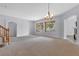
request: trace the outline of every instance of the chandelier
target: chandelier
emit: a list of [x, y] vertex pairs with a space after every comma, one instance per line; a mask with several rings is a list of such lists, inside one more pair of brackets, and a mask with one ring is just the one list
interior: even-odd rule
[[51, 15], [49, 8], [49, 2], [48, 5], [48, 13], [46, 17], [45, 16], [45, 20], [50, 21], [54, 21], [55, 23], [54, 16], [55, 15]]

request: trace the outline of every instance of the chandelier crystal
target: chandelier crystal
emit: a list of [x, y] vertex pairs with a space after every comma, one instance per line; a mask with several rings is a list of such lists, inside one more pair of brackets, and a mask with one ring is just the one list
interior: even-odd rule
[[45, 16], [45, 20], [51, 21], [49, 20], [51, 20], [55, 22], [54, 17], [54, 15], [52, 16], [49, 9], [49, 2], [48, 4], [48, 13], [46, 17]]

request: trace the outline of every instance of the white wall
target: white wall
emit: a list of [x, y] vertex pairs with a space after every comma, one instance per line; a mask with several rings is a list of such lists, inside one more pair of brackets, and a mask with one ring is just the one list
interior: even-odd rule
[[[31, 21], [20, 19], [15, 17], [11, 17], [2, 15], [0, 17], [0, 22], [3, 24], [7, 23], [6, 24], [6, 28], [8, 26], [8, 22], [15, 22], [17, 25], [17, 36], [25, 36], [30, 35], [30, 25], [31, 27], [30, 23]], [[3, 18], [2, 19], [2, 17], [3, 17]], [[4, 21], [3, 22], [3, 20], [4, 20]]]
[[66, 19], [64, 19], [64, 39], [67, 39], [67, 35], [73, 35], [74, 33], [75, 22], [77, 21], [77, 17], [76, 16], [72, 16]]
[[0, 25], [5, 26], [6, 24], [6, 22], [4, 16], [0, 15]]

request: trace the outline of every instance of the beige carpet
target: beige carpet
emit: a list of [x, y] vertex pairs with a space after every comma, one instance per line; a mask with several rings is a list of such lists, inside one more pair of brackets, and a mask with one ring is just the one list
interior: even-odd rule
[[28, 56], [26, 55], [31, 56], [61, 56], [66, 55], [64, 56], [68, 56], [72, 55], [70, 56], [75, 55], [73, 56], [78, 55], [79, 55], [79, 49], [78, 45], [76, 45], [72, 43], [67, 40], [61, 39], [56, 39], [44, 37], [37, 37], [32, 39], [20, 41], [21, 42], [15, 42], [2, 48], [0, 48], [0, 55], [3, 55], [1, 56], [5, 55], [8, 56], [6, 55], [11, 56], [21, 56], [19, 55], [24, 56]]

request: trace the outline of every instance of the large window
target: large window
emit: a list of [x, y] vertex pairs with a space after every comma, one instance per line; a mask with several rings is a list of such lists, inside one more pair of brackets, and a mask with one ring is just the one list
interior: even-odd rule
[[55, 21], [49, 21], [45, 22], [45, 32], [52, 31], [54, 26]]
[[49, 32], [53, 30], [54, 25], [55, 21], [44, 21], [46, 22], [36, 23], [36, 32]]
[[36, 23], [36, 32], [42, 32], [44, 27], [43, 24], [44, 23]]

